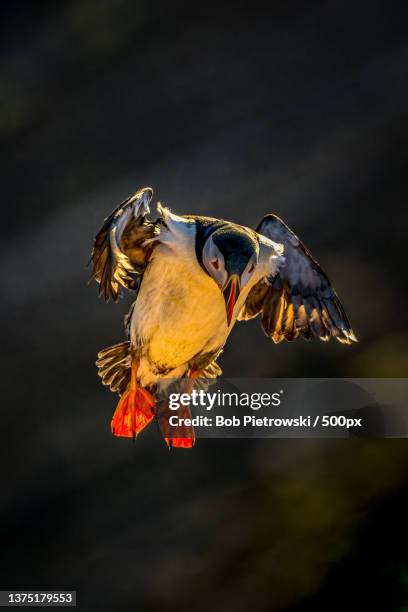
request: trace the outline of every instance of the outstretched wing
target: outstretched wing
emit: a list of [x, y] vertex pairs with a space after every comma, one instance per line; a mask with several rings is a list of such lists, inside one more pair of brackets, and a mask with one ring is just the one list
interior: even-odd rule
[[326, 342], [332, 336], [342, 343], [348, 344], [357, 340], [352, 330], [346, 314], [334, 289], [325, 273], [305, 246], [283, 221], [274, 215], [270, 214], [264, 217], [256, 229], [258, 233], [284, 245], [284, 262], [280, 267], [278, 274], [272, 277], [265, 277], [252, 288], [239, 315], [239, 320], [246, 320], [260, 314], [263, 328], [267, 335], [276, 343], [286, 340], [292, 340], [300, 334], [307, 340], [317, 337]]
[[140, 190], [127, 199], [106, 218], [102, 227], [96, 236], [91, 256], [93, 267], [91, 276], [99, 283], [99, 295], [103, 294], [106, 301], [111, 298], [116, 302], [122, 287], [134, 290], [138, 288], [142, 274], [146, 266], [151, 249], [145, 241], [154, 237], [156, 230], [156, 224], [146, 220], [145, 216], [149, 211], [149, 206], [153, 193], [152, 189], [147, 187]]

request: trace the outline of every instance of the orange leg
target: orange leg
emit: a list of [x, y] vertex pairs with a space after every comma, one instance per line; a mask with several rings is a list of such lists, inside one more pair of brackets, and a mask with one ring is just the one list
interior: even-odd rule
[[[193, 426], [180, 425], [182, 426], [177, 427], [174, 433], [178, 433], [180, 437], [164, 437], [165, 441], [169, 448], [177, 447], [178, 448], [192, 448], [195, 443], [195, 434]], [[190, 394], [194, 385], [194, 379], [199, 377], [200, 371], [193, 368], [190, 371], [186, 384], [185, 393]], [[189, 406], [181, 406], [176, 414], [180, 418], [192, 418], [191, 411]]]
[[139, 386], [137, 382], [137, 372], [139, 364], [139, 360], [133, 359], [131, 366], [131, 378], [128, 390], [124, 393], [119, 402], [114, 413], [111, 423], [111, 427], [112, 433], [116, 436], [135, 438], [150, 422], [155, 414], [155, 399], [147, 390]]

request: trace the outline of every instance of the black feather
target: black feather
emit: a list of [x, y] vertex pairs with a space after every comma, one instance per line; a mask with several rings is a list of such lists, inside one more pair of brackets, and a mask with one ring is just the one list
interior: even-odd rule
[[[299, 334], [308, 340], [315, 336], [325, 341], [334, 336], [339, 342], [350, 343], [356, 340], [343, 307], [326, 274], [307, 248], [282, 220], [274, 215], [270, 214], [265, 216], [257, 228], [257, 232], [284, 246], [284, 261], [275, 277], [268, 279], [268, 283], [279, 295], [266, 292], [262, 295], [250, 292], [240, 315], [241, 319], [249, 318], [262, 310], [262, 325], [267, 334], [277, 343], [284, 338], [291, 340]], [[294, 321], [292, 326], [292, 312]], [[280, 291], [283, 286], [284, 292]]]

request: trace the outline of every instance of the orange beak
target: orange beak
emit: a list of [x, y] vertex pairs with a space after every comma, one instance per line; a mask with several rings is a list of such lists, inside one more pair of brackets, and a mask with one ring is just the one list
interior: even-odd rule
[[238, 298], [240, 291], [240, 280], [237, 274], [233, 274], [228, 281], [223, 291], [224, 299], [226, 304], [227, 318], [227, 323], [229, 327], [233, 316], [234, 307]]

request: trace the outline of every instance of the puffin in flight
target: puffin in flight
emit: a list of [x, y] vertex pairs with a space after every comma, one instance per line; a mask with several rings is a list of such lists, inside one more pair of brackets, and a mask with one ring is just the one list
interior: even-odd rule
[[[191, 215], [176, 215], [158, 202], [156, 219], [147, 218], [154, 190], [146, 186], [127, 199], [107, 217], [95, 239], [91, 256], [93, 277], [99, 285], [99, 296], [117, 301], [122, 287], [135, 292], [135, 299], [125, 320], [127, 340], [100, 351], [96, 364], [103, 383], [121, 396], [110, 424], [114, 435], [134, 438], [153, 418], [157, 418], [167, 445], [177, 447], [192, 447], [195, 440], [193, 427], [188, 427], [175, 433], [168, 428], [168, 407], [156, 408], [161, 392], [175, 379], [184, 381], [184, 391], [190, 393], [197, 379], [215, 379], [222, 371], [216, 362], [236, 321], [244, 321], [260, 315], [262, 329], [276, 343], [301, 336], [307, 340], [317, 338], [326, 341], [333, 337], [344, 345], [357, 341], [340, 301], [327, 276], [305, 246], [286, 224], [274, 214], [266, 214], [255, 230], [221, 219]], [[188, 405], [184, 410], [186, 416], [191, 415]]]

